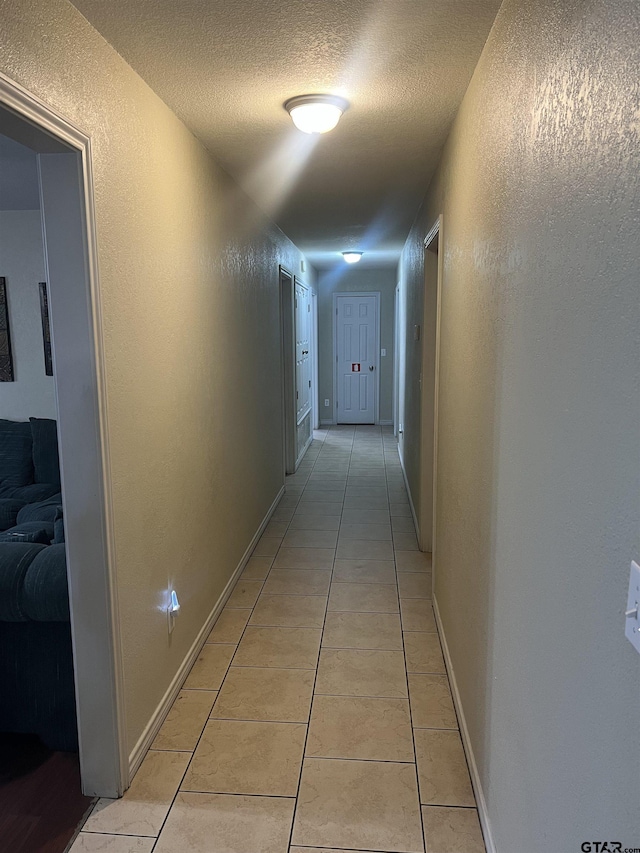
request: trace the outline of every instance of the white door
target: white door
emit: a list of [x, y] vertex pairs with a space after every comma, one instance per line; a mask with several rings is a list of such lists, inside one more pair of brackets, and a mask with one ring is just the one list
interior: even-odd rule
[[376, 420], [376, 409], [378, 378], [378, 294], [354, 294], [336, 295], [336, 330], [337, 422], [351, 424], [374, 424]]
[[295, 326], [296, 348], [296, 414], [297, 426], [301, 423], [311, 410], [311, 368], [312, 362], [310, 357], [311, 325], [310, 321], [311, 303], [308, 289], [296, 281], [295, 286]]

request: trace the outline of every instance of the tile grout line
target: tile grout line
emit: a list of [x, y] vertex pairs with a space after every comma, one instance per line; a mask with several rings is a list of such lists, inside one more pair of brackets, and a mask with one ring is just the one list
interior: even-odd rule
[[[318, 654], [314, 679], [311, 694], [311, 700], [309, 708], [309, 713], [302, 753], [302, 758], [295, 797], [293, 813], [289, 835], [288, 850], [290, 850], [293, 843], [293, 837], [297, 812], [298, 808], [300, 791], [310, 727], [313, 710], [321, 653], [322, 655], [322, 642], [324, 635], [327, 615], [331, 593], [331, 588], [337, 551], [337, 538], [332, 565], [331, 574], [329, 581], [329, 586], [318, 650]], [[328, 430], [323, 445], [313, 466], [312, 471], [321, 453], [325, 446], [326, 439], [329, 434]], [[342, 519], [342, 511], [339, 518]], [[344, 509], [344, 500], [342, 505]]]

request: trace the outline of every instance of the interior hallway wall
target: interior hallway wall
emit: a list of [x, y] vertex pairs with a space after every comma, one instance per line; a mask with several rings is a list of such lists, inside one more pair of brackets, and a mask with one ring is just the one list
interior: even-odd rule
[[[345, 264], [330, 271], [321, 271], [318, 276], [318, 296], [319, 408], [321, 422], [333, 423], [336, 411], [336, 391], [334, 387], [334, 360], [333, 345], [334, 327], [333, 294], [343, 292], [380, 292], [380, 349], [386, 348], [386, 356], [380, 358], [380, 422], [390, 424], [393, 420], [393, 367], [395, 292], [397, 281], [397, 267], [374, 269], [351, 267]], [[324, 406], [325, 399], [329, 399], [329, 407]]]
[[[44, 258], [40, 210], [0, 210], [0, 275], [6, 278], [10, 330], [15, 382], [0, 382], [0, 418], [25, 421], [32, 417], [57, 418], [53, 377], [45, 375], [45, 367], [39, 291], [39, 282], [45, 280]], [[33, 165], [35, 171], [36, 165], [34, 154]]]
[[[640, 459], [640, 293], [639, 289], [640, 153], [638, 106], [640, 99], [640, 20], [635, 0], [584, 3], [580, 0], [505, 0], [452, 130], [438, 170], [404, 252], [401, 273], [406, 302], [416, 314], [407, 318], [407, 330], [418, 320], [423, 284], [422, 240], [439, 213], [444, 213], [441, 373], [437, 504], [436, 594], [498, 853], [574, 853], [586, 841], [614, 839], [629, 847], [640, 847], [640, 740], [637, 736], [640, 658], [623, 634], [630, 559], [639, 559]], [[416, 364], [407, 358], [407, 385], [416, 384]]]
[[[289, 240], [257, 210], [160, 99], [66, 0], [3, 0], [0, 34], [0, 69], [91, 135], [106, 371], [117, 572], [125, 672], [125, 699], [129, 748], [134, 747], [283, 483], [279, 319], [278, 264], [299, 271], [302, 256]], [[163, 605], [169, 583], [175, 587], [183, 608], [170, 639]]]

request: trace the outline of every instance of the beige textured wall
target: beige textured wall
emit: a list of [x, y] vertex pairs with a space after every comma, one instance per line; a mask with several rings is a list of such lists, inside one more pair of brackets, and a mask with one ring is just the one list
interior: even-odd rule
[[[103, 304], [118, 585], [121, 607], [129, 747], [133, 747], [275, 497], [283, 479], [278, 321], [278, 263], [299, 271], [301, 255], [278, 229], [266, 222], [184, 126], [66, 0], [0, 1], [0, 69], [92, 135], [101, 295]], [[161, 604], [170, 581], [178, 592], [183, 609], [170, 641]]]
[[[318, 323], [319, 377], [319, 411], [321, 420], [332, 420], [335, 416], [333, 337], [334, 331], [333, 294], [343, 292], [380, 292], [380, 349], [386, 348], [386, 357], [380, 357], [380, 421], [391, 423], [393, 418], [393, 371], [395, 292], [397, 281], [397, 268], [366, 269], [349, 267], [345, 264], [333, 270], [320, 272], [318, 276]], [[329, 409], [324, 407], [324, 401], [327, 397], [330, 401]]]
[[[633, 0], [585, 3], [580, 0], [505, 0], [450, 136], [418, 222], [407, 243], [401, 271], [408, 304], [419, 306], [423, 275], [421, 240], [439, 212], [444, 213], [444, 273], [442, 330], [436, 593], [499, 853], [574, 853], [585, 840], [619, 840], [624, 848], [640, 846], [640, 744], [638, 722], [640, 659], [623, 635], [629, 560], [639, 558], [640, 462], [640, 302], [639, 185], [640, 16]], [[408, 359], [408, 384], [415, 383], [415, 360]]]

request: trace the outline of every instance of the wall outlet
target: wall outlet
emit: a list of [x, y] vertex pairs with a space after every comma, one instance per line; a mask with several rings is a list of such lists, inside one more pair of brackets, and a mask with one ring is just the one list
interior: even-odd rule
[[386, 356], [386, 348], [382, 348], [381, 351], [381, 356], [384, 357]]
[[632, 560], [630, 571], [630, 575], [627, 605], [625, 613], [625, 635], [632, 644], [638, 653], [640, 653], [640, 566]]
[[324, 401], [324, 405], [325, 407], [329, 407], [330, 405], [330, 401], [329, 399], [325, 399]]

